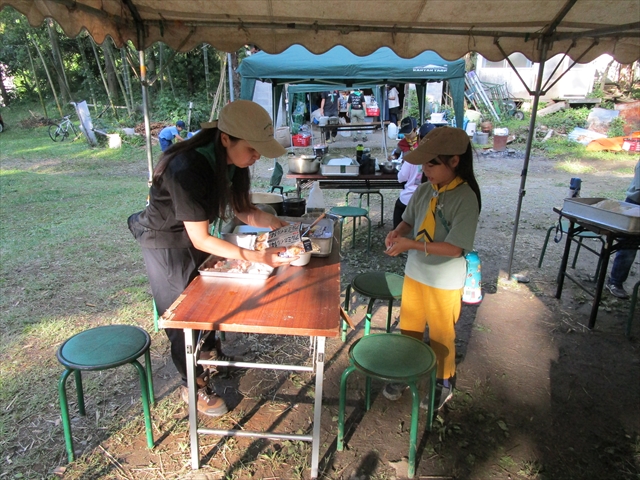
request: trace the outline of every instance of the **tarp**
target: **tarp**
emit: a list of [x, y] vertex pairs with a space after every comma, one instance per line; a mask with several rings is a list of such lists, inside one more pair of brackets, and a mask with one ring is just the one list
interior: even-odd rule
[[[241, 91], [242, 98], [252, 99], [255, 81], [272, 82], [274, 89], [285, 84], [317, 84], [326, 85], [326, 89], [364, 88], [373, 85], [415, 83], [421, 115], [421, 122], [424, 122], [424, 100], [427, 82], [448, 81], [453, 102], [457, 125], [462, 125], [464, 113], [464, 90], [465, 60], [447, 61], [432, 51], [428, 51], [409, 59], [401, 58], [388, 47], [383, 47], [364, 57], [358, 56], [341, 46], [337, 46], [325, 53], [318, 55], [299, 45], [295, 45], [280, 54], [257, 53], [243, 60], [238, 69], [238, 73], [242, 76]], [[378, 98], [379, 104], [383, 100]]]
[[545, 59], [566, 51], [574, 60], [590, 47], [580, 62], [588, 62], [605, 53], [611, 54], [619, 63], [628, 64], [640, 58], [640, 2], [635, 0], [404, 0], [397, 2], [385, 0], [55, 0], [0, 0], [0, 8], [9, 4], [28, 17], [32, 26], [41, 25], [46, 17], [54, 18], [69, 37], [75, 37], [85, 27], [99, 44], [109, 34], [118, 46], [129, 40], [141, 51], [159, 41], [178, 51], [188, 51], [205, 42], [222, 51], [234, 52], [246, 44], [255, 44], [268, 53], [279, 53], [296, 44], [303, 45], [314, 53], [323, 53], [341, 44], [357, 55], [369, 55], [382, 46], [387, 46], [400, 56], [410, 59], [426, 50], [436, 51], [444, 59], [455, 60], [472, 51], [480, 52], [487, 60], [498, 61], [515, 51], [538, 63], [541, 55], [541, 39], [548, 43]]

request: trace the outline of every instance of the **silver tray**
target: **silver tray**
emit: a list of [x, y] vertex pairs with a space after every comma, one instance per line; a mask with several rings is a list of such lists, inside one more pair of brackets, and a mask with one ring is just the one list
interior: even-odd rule
[[205, 276], [217, 277], [234, 278], [250, 279], [263, 280], [268, 278], [273, 272], [274, 268], [264, 264], [257, 264], [253, 263], [252, 265], [260, 265], [260, 272], [245, 273], [237, 272], [231, 272], [204, 270], [213, 266], [217, 262], [221, 260], [226, 260], [223, 258], [215, 255], [211, 255], [200, 265], [199, 269], [200, 275]]
[[324, 176], [358, 176], [360, 165], [356, 160], [348, 157], [338, 157], [329, 155], [324, 157], [321, 166], [321, 174]]
[[[612, 228], [620, 232], [630, 234], [640, 234], [640, 217], [616, 212], [593, 206], [607, 198], [568, 198], [564, 200], [563, 212], [593, 224]], [[617, 203], [624, 208], [635, 208], [640, 209], [640, 206], [635, 205], [627, 202], [618, 201]]]

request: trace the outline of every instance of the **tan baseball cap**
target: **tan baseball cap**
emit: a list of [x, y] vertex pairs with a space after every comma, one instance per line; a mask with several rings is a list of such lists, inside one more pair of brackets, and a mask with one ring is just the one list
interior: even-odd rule
[[270, 158], [275, 158], [286, 154], [286, 150], [275, 140], [273, 123], [267, 111], [257, 103], [246, 100], [237, 100], [224, 106], [220, 112], [218, 122], [209, 122], [200, 124], [202, 128], [212, 128], [217, 126], [219, 130], [232, 136], [246, 141], [263, 156]]
[[431, 131], [425, 136], [416, 149], [403, 155], [403, 159], [408, 162], [415, 165], [421, 165], [430, 161], [440, 155], [461, 155], [466, 151], [470, 142], [468, 134], [462, 129], [444, 126], [436, 128]]

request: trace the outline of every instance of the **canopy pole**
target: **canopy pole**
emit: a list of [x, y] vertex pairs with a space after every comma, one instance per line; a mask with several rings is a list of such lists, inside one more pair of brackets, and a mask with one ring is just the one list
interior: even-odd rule
[[541, 92], [544, 68], [549, 44], [546, 40], [542, 45], [538, 75], [536, 82], [536, 88], [532, 108], [529, 129], [529, 134], [527, 139], [523, 169], [521, 174], [521, 178], [516, 215], [514, 223], [507, 270], [507, 278], [510, 279], [511, 275], [515, 246], [523, 198], [526, 192], [525, 190], [526, 180], [532, 145], [534, 136], [537, 113], [537, 109]]
[[145, 63], [144, 50], [139, 50], [140, 77], [142, 92], [142, 98], [144, 121], [145, 127], [146, 149], [148, 168], [148, 185], [151, 187], [153, 175], [153, 164], [151, 140], [150, 121], [148, 103], [147, 69]]
[[229, 90], [230, 102], [234, 101], [233, 75], [232, 61], [231, 54], [227, 52], [227, 58], [228, 74]]

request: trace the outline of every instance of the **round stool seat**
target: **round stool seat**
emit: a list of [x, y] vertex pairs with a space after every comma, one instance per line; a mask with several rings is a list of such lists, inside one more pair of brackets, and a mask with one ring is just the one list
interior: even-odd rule
[[368, 211], [365, 209], [357, 207], [345, 206], [337, 206], [331, 208], [330, 213], [336, 215], [344, 217], [355, 217], [364, 216], [368, 215]]
[[405, 335], [384, 333], [365, 336], [356, 341], [349, 350], [349, 355], [355, 367], [366, 375], [388, 381], [401, 382], [409, 382], [426, 375], [435, 368], [436, 360], [433, 350], [423, 342], [414, 338]]
[[373, 298], [384, 300], [401, 299], [404, 277], [396, 274], [385, 272], [366, 272], [357, 275], [353, 280], [351, 284], [353, 289], [362, 295]]
[[141, 356], [149, 348], [151, 340], [147, 332], [138, 327], [127, 325], [109, 325], [96, 327], [79, 333], [70, 338], [58, 349], [57, 356], [60, 363], [68, 368], [80, 370], [100, 370], [112, 368], [129, 363]]

